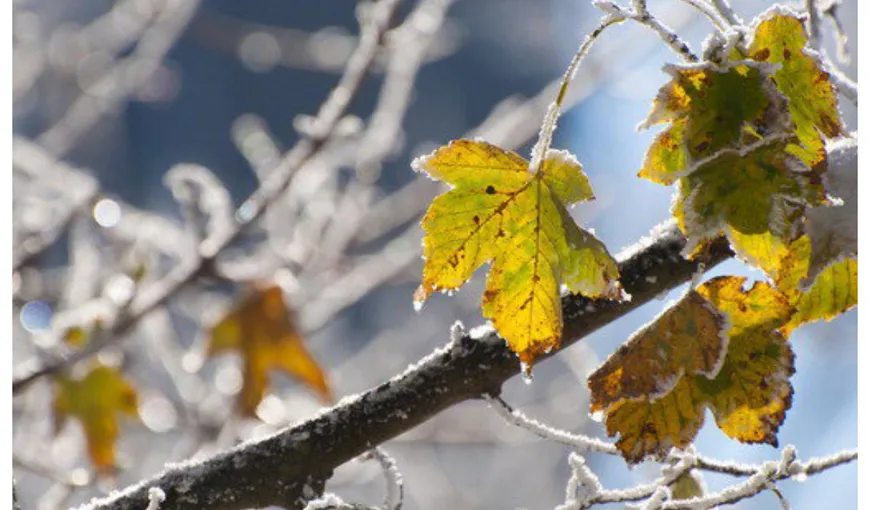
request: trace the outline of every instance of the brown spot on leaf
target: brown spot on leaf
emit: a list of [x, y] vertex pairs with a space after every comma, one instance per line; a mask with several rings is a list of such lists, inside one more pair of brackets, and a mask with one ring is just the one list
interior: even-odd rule
[[767, 48], [762, 48], [762, 49], [756, 52], [753, 56], [753, 58], [757, 61], [764, 61], [768, 59], [770, 55], [770, 50]]
[[495, 189], [492, 185], [488, 185], [486, 189], [486, 193], [491, 195], [495, 193]]
[[783, 51], [783, 59], [786, 60], [790, 60], [791, 56], [791, 52], [790, 51], [788, 48], [784, 48]]

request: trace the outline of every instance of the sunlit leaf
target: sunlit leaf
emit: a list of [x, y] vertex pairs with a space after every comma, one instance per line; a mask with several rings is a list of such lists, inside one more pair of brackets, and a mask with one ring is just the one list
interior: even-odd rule
[[80, 421], [86, 438], [88, 455], [96, 470], [102, 474], [111, 474], [115, 468], [115, 445], [119, 435], [118, 413], [138, 418], [137, 403], [137, 394], [132, 384], [125, 379], [122, 374], [112, 367], [98, 365], [91, 369], [81, 378], [63, 375], [55, 377], [55, 394], [53, 404], [56, 431], [60, 431], [68, 418], [72, 417]]
[[669, 128], [657, 136], [647, 153], [639, 175], [655, 182], [668, 185], [690, 172], [696, 162], [712, 155], [723, 149], [739, 147], [746, 138], [748, 133], [755, 133], [765, 121], [765, 114], [771, 102], [771, 89], [765, 80], [766, 76], [762, 69], [744, 63], [723, 70], [706, 64], [692, 67], [669, 66], [665, 69], [672, 75], [672, 80], [660, 90], [650, 115], [643, 125], [649, 126], [666, 121], [671, 123]]
[[456, 290], [469, 280], [478, 267], [492, 261], [483, 301], [483, 314], [492, 320], [496, 329], [528, 367], [538, 355], [560, 344], [562, 329], [560, 286], [563, 282], [570, 290], [592, 297], [619, 297], [618, 270], [615, 262], [599, 240], [577, 227], [564, 206], [593, 198], [592, 190], [578, 162], [565, 151], [550, 151], [537, 173], [529, 172], [529, 163], [516, 154], [481, 141], [457, 140], [415, 161], [414, 168], [451, 185], [452, 189], [433, 200], [422, 222], [425, 231], [423, 280], [415, 295], [415, 303], [422, 304], [432, 292]]
[[668, 309], [651, 323], [638, 331], [587, 379], [591, 394], [591, 412], [603, 410], [617, 402], [629, 399], [647, 398], [668, 393], [683, 374], [706, 374], [711, 377], [715, 377], [727, 348], [728, 338], [726, 334], [727, 318], [697, 292], [691, 292], [678, 303]]
[[787, 150], [800, 158], [808, 167], [813, 168], [823, 163], [825, 159], [824, 142], [821, 135], [835, 137], [841, 134], [842, 128], [837, 103], [837, 95], [827, 73], [822, 70], [817, 54], [808, 52], [806, 31], [802, 21], [796, 16], [777, 8], [761, 17], [749, 49], [749, 54], [754, 60], [778, 65], [772, 79], [776, 86], [788, 100], [788, 106], [800, 145], [790, 144]]
[[241, 355], [243, 368], [243, 383], [238, 402], [240, 412], [246, 416], [254, 416], [257, 407], [265, 395], [269, 385], [269, 373], [273, 370], [280, 370], [298, 379], [312, 389], [327, 403], [333, 399], [323, 371], [307, 350], [290, 311], [285, 304], [281, 287], [272, 285], [255, 287], [209, 331], [208, 356], [228, 351], [236, 351]]
[[711, 239], [722, 233], [727, 233], [738, 255], [747, 260], [757, 259], [760, 252], [773, 251], [776, 247], [765, 247], [758, 244], [765, 242], [767, 233], [785, 243], [792, 238], [798, 221], [807, 206], [825, 202], [825, 192], [821, 185], [813, 184], [805, 174], [793, 171], [788, 154], [784, 152], [786, 141], [760, 147], [745, 154], [729, 151], [700, 166], [690, 176], [683, 178], [672, 210], [693, 246], [703, 239]]
[[810, 241], [806, 235], [791, 244], [787, 255], [780, 260], [776, 272], [776, 284], [778, 289], [786, 295], [796, 311], [789, 322], [782, 329], [787, 334], [803, 324], [823, 320], [830, 320], [857, 305], [858, 295], [858, 262], [856, 258], [850, 257], [831, 264], [815, 276], [808, 288], [803, 284], [808, 282], [808, 273], [810, 265]]
[[729, 436], [742, 442], [776, 444], [776, 432], [791, 404], [792, 388], [788, 379], [794, 371], [792, 351], [785, 337], [778, 331], [789, 319], [793, 311], [785, 297], [768, 284], [757, 282], [748, 292], [743, 290], [744, 278], [722, 277], [707, 282], [663, 314], [651, 325], [643, 328], [589, 378], [592, 412], [603, 411], [608, 435], [620, 435], [616, 445], [629, 463], [636, 463], [647, 457], [662, 458], [673, 447], [686, 447], [692, 442], [703, 424], [705, 408], [710, 408], [720, 429]]

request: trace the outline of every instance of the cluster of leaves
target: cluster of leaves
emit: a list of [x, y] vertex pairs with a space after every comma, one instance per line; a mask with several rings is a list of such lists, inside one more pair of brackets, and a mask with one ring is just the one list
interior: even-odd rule
[[721, 431], [740, 442], [777, 444], [776, 433], [792, 400], [793, 354], [787, 337], [803, 323], [834, 317], [857, 304], [857, 259], [829, 241], [830, 232], [808, 236], [807, 216], [833, 206], [829, 197], [840, 191], [826, 187], [828, 164], [825, 139], [842, 134], [835, 91], [815, 54], [807, 48], [807, 36], [800, 18], [778, 8], [761, 17], [747, 46], [732, 48], [723, 61], [666, 69], [674, 77], [660, 92], [645, 126], [668, 121], [669, 127], [658, 135], [647, 153], [640, 176], [662, 184], [677, 186], [672, 211], [689, 242], [688, 254], [695, 257], [713, 237], [725, 234], [738, 256], [767, 274], [772, 284], [758, 282], [746, 293], [741, 279], [728, 277], [710, 280], [662, 314], [653, 324], [639, 331], [588, 379], [592, 411], [603, 413], [609, 436], [620, 435], [617, 444], [627, 461], [636, 463], [648, 456], [661, 457], [672, 447], [686, 447], [701, 427], [705, 408], [710, 408]]
[[[828, 177], [827, 140], [843, 134], [835, 92], [815, 53], [808, 48], [806, 31], [799, 16], [777, 7], [760, 18], [749, 41], [739, 38], [723, 45], [705, 63], [665, 67], [672, 78], [659, 92], [645, 126], [668, 123], [649, 148], [639, 176], [676, 188], [672, 212], [688, 241], [686, 255], [694, 259], [713, 239], [725, 234], [738, 256], [770, 277], [744, 291], [745, 278], [721, 277], [702, 284], [637, 333], [588, 378], [592, 412], [604, 416], [607, 430], [629, 463], [664, 455], [673, 447], [685, 447], [694, 440], [708, 407], [725, 434], [742, 442], [777, 444], [776, 433], [791, 403], [794, 356], [788, 337], [801, 324], [834, 317], [857, 305], [857, 251], [839, 234], [807, 219], [836, 208], [842, 191]], [[462, 286], [479, 266], [492, 261], [481, 310], [527, 367], [541, 354], [559, 345], [562, 331], [560, 285], [591, 298], [620, 298], [617, 267], [602, 243], [576, 225], [564, 207], [594, 197], [579, 163], [564, 151], [549, 151], [540, 165], [531, 165], [517, 155], [481, 141], [457, 140], [414, 162], [414, 168], [452, 187], [434, 200], [423, 220], [425, 266], [415, 301], [421, 304], [433, 291], [452, 291]]]
[[[332, 394], [322, 369], [306, 348], [279, 286], [258, 284], [253, 287], [207, 331], [208, 341], [205, 355], [211, 357], [229, 351], [237, 351], [241, 357], [243, 377], [241, 390], [238, 395], [237, 409], [241, 417], [256, 417], [256, 409], [268, 391], [270, 371], [283, 371], [305, 384], [325, 402], [332, 402]], [[95, 362], [82, 372], [62, 373], [55, 376], [55, 395], [53, 405], [56, 432], [60, 431], [70, 416], [81, 422], [86, 439], [88, 455], [96, 471], [102, 475], [111, 475], [116, 469], [115, 447], [119, 434], [119, 415], [138, 419], [138, 396], [134, 384], [116, 367]], [[100, 326], [96, 322], [95, 331], [88, 332], [82, 327], [70, 328], [65, 336], [68, 343], [75, 347], [82, 347]]]

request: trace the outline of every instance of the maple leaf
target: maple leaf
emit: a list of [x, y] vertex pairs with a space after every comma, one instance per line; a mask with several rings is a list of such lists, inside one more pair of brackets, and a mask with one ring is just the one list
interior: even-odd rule
[[423, 219], [425, 261], [422, 282], [415, 294], [415, 304], [422, 304], [433, 291], [450, 291], [460, 288], [480, 265], [493, 261], [487, 280], [483, 301], [483, 315], [491, 320], [499, 333], [527, 367], [541, 354], [559, 345], [562, 331], [560, 286], [563, 282], [571, 291], [591, 297], [618, 298], [621, 294], [616, 263], [601, 242], [575, 224], [564, 206], [594, 198], [591, 187], [579, 163], [565, 151], [549, 151], [537, 172], [530, 172], [528, 162], [518, 155], [482, 141], [458, 140], [414, 161], [414, 169], [453, 186], [450, 190], [434, 199]]
[[664, 70], [672, 76], [672, 80], [661, 88], [654, 102], [653, 109], [640, 127], [644, 128], [670, 121], [670, 127], [659, 134], [647, 152], [640, 176], [661, 184], [671, 185], [679, 178], [689, 174], [697, 162], [726, 148], [738, 148], [749, 133], [765, 130], [764, 124], [771, 122], [765, 115], [777, 98], [776, 92], [766, 80], [766, 69], [749, 62], [724, 68], [709, 64], [686, 66], [666, 66]]
[[734, 151], [727, 151], [696, 169], [692, 174], [680, 180], [673, 213], [690, 242], [688, 250], [721, 233], [727, 234], [734, 250], [742, 259], [750, 261], [757, 257], [756, 251], [761, 247], [743, 244], [753, 240], [749, 236], [770, 233], [776, 238], [786, 240], [792, 239], [799, 220], [808, 205], [825, 203], [825, 192], [823, 186], [814, 184], [805, 173], [793, 171], [789, 161], [790, 155], [785, 152], [787, 142], [781, 141], [760, 147], [745, 154]]
[[790, 318], [793, 310], [784, 296], [766, 283], [756, 282], [748, 292], [743, 291], [744, 278], [720, 277], [705, 283], [664, 313], [652, 324], [643, 328], [588, 378], [592, 413], [603, 412], [608, 436], [620, 435], [616, 444], [627, 462], [636, 463], [649, 456], [663, 458], [672, 447], [684, 448], [691, 443], [703, 424], [705, 408], [710, 408], [720, 429], [729, 436], [742, 442], [776, 444], [776, 432], [791, 404], [792, 389], [789, 378], [794, 372], [792, 351], [785, 337], [778, 331]]
[[254, 416], [257, 407], [265, 395], [269, 384], [269, 371], [275, 369], [281, 370], [308, 385], [326, 402], [332, 402], [332, 395], [323, 371], [307, 350], [290, 312], [285, 304], [281, 288], [275, 285], [265, 286], [256, 286], [232, 309], [210, 329], [207, 356], [211, 356], [227, 351], [238, 351], [242, 358], [243, 372], [243, 382], [238, 402], [240, 412], [245, 416]]
[[825, 163], [826, 155], [822, 134], [832, 138], [841, 134], [842, 128], [837, 103], [837, 95], [827, 73], [822, 70], [817, 54], [807, 47], [808, 38], [803, 23], [796, 14], [782, 8], [774, 8], [761, 16], [748, 51], [753, 60], [777, 65], [772, 77], [773, 83], [788, 100], [788, 108], [800, 146], [790, 143], [786, 150], [799, 157], [810, 169]]
[[115, 468], [115, 444], [119, 435], [118, 414], [138, 417], [137, 404], [137, 394], [134, 387], [115, 368], [103, 365], [95, 365], [82, 377], [78, 378], [65, 375], [55, 376], [55, 393], [52, 407], [56, 433], [61, 430], [70, 416], [80, 421], [84, 431], [89, 457], [97, 472], [104, 475], [111, 474]]

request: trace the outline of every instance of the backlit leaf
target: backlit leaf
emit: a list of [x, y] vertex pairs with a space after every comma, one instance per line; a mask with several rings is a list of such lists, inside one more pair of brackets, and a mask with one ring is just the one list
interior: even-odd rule
[[137, 394], [133, 386], [113, 367], [97, 365], [80, 378], [64, 375], [60, 375], [55, 378], [55, 392], [53, 404], [56, 431], [60, 431], [68, 418], [72, 417], [80, 421], [85, 435], [89, 459], [100, 474], [111, 474], [115, 468], [115, 444], [119, 436], [118, 413], [138, 418], [137, 403]]
[[307, 385], [326, 402], [332, 401], [331, 391], [322, 370], [306, 349], [290, 311], [285, 304], [280, 286], [256, 286], [209, 331], [208, 357], [227, 351], [236, 351], [242, 356], [243, 374], [243, 383], [238, 402], [240, 412], [246, 416], [254, 416], [257, 407], [265, 395], [269, 385], [269, 373], [273, 370], [280, 370], [296, 378]]
[[[794, 371], [792, 351], [785, 337], [778, 331], [789, 319], [793, 311], [784, 296], [765, 283], [756, 282], [748, 292], [743, 291], [744, 278], [720, 277], [707, 282], [659, 317], [655, 323], [642, 329], [589, 378], [592, 412], [603, 411], [608, 435], [619, 435], [617, 445], [627, 462], [636, 463], [647, 457], [663, 458], [672, 447], [684, 448], [692, 442], [703, 424], [705, 408], [710, 408], [720, 429], [729, 436], [742, 442], [776, 444], [776, 432], [791, 404], [792, 388], [788, 379]], [[722, 337], [723, 328], [727, 335], [727, 343]]]
[[683, 374], [706, 374], [711, 377], [716, 375], [727, 347], [728, 339], [726, 334], [727, 318], [698, 293], [693, 291], [675, 305], [668, 309], [651, 323], [638, 331], [587, 379], [591, 394], [591, 412], [601, 411], [622, 400], [644, 398], [668, 393]]
[[808, 51], [806, 31], [802, 22], [797, 16], [780, 9], [776, 9], [761, 17], [749, 49], [749, 55], [757, 61], [778, 65], [772, 77], [776, 86], [788, 100], [788, 107], [800, 145], [790, 144], [787, 150], [800, 158], [811, 169], [825, 162], [824, 142], [820, 134], [833, 138], [841, 134], [842, 128], [838, 109], [836, 92], [827, 73], [822, 70], [817, 54]]
[[[782, 329], [787, 334], [803, 324], [823, 320], [830, 320], [857, 305], [858, 295], [858, 261], [855, 257], [846, 258], [829, 265], [809, 281], [807, 277], [810, 266], [810, 241], [806, 235], [791, 244], [787, 255], [780, 260], [776, 273], [776, 284], [778, 289], [786, 295], [796, 312]], [[805, 288], [805, 283], [811, 283], [810, 288]]]
[[537, 173], [529, 172], [529, 163], [516, 154], [481, 141], [457, 140], [414, 162], [414, 168], [451, 185], [451, 189], [434, 200], [423, 219], [425, 263], [421, 285], [415, 294], [415, 303], [422, 304], [433, 291], [452, 291], [462, 286], [479, 266], [492, 261], [483, 301], [483, 313], [528, 367], [538, 355], [560, 344], [562, 329], [560, 285], [564, 283], [570, 290], [592, 297], [619, 297], [618, 270], [615, 262], [600, 241], [578, 227], [565, 209], [565, 205], [593, 198], [591, 187], [578, 162], [565, 151], [549, 151]]
[[667, 121], [671, 123], [670, 127], [659, 135], [649, 149], [639, 175], [655, 182], [668, 185], [691, 172], [696, 162], [723, 149], [739, 147], [749, 133], [757, 132], [765, 118], [765, 114], [771, 104], [771, 88], [765, 80], [765, 72], [760, 68], [745, 63], [722, 69], [709, 64], [688, 67], [668, 66], [665, 70], [671, 74], [672, 80], [660, 90], [650, 115], [643, 125], [644, 127]]
[[764, 233], [786, 242], [793, 237], [796, 225], [807, 205], [818, 205], [825, 201], [825, 192], [821, 185], [812, 184], [806, 174], [793, 171], [783, 141], [760, 147], [745, 154], [734, 151], [728, 151], [700, 166], [690, 176], [683, 178], [672, 210], [692, 246], [723, 233], [727, 233], [737, 254], [747, 260], [757, 259], [759, 251], [776, 249], [757, 245], [765, 240]]

